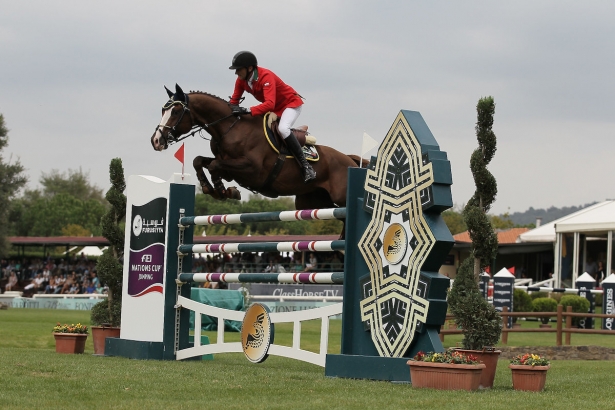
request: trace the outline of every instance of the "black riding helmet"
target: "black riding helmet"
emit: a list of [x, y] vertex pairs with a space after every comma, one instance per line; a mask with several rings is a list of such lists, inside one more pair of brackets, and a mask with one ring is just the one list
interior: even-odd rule
[[229, 69], [234, 70], [239, 68], [253, 66], [257, 66], [257, 60], [256, 56], [252, 53], [248, 51], [240, 51], [233, 57], [231, 67], [230, 65]]

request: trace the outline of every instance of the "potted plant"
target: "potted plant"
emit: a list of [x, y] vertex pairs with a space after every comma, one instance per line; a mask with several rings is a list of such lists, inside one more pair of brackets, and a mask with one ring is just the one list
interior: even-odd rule
[[[533, 308], [534, 312], [557, 312], [557, 301], [551, 298], [545, 297], [537, 298], [533, 301]], [[548, 324], [550, 317], [541, 317], [540, 319], [542, 323], [540, 327], [546, 328], [547, 327], [552, 327]]]
[[126, 206], [126, 198], [123, 192], [126, 186], [121, 158], [111, 159], [110, 168], [110, 180], [112, 185], [105, 197], [110, 202], [111, 207], [101, 220], [102, 234], [111, 243], [99, 259], [96, 266], [99, 278], [108, 288], [107, 298], [94, 306], [91, 312], [92, 332], [94, 347], [94, 354], [104, 355], [105, 339], [109, 337], [120, 337], [121, 307], [123, 276], [123, 267], [121, 262], [124, 251], [124, 232], [119, 223], [125, 218]]
[[547, 373], [550, 367], [550, 363], [546, 358], [533, 354], [528, 353], [516, 356], [511, 359], [509, 367], [511, 369], [512, 375], [513, 389], [517, 390], [532, 391], [541, 391], [544, 389]]
[[53, 333], [56, 344], [56, 353], [79, 354], [84, 352], [88, 331], [88, 327], [79, 323], [70, 325], [66, 324], [60, 324], [59, 321], [53, 329]]
[[449, 350], [442, 353], [438, 353], [430, 352], [425, 354], [421, 351], [412, 359], [407, 362], [410, 368], [412, 386], [419, 388], [431, 388], [443, 390], [469, 390], [471, 391], [479, 389], [480, 379], [485, 365], [479, 362], [475, 356], [465, 354], [455, 350]]
[[481, 294], [478, 286], [479, 274], [487, 268], [497, 253], [497, 236], [486, 214], [495, 199], [497, 188], [495, 179], [486, 167], [493, 157], [496, 149], [496, 137], [492, 130], [495, 103], [492, 97], [480, 98], [477, 107], [477, 119], [476, 129], [479, 146], [472, 154], [470, 164], [477, 189], [464, 208], [463, 215], [472, 243], [472, 255], [462, 262], [448, 297], [449, 307], [464, 335], [462, 342], [464, 351], [476, 356], [487, 366], [483, 372], [480, 383], [483, 388], [493, 387], [498, 358], [501, 352], [494, 347], [499, 340], [502, 328], [501, 317], [493, 306], [489, 304]]

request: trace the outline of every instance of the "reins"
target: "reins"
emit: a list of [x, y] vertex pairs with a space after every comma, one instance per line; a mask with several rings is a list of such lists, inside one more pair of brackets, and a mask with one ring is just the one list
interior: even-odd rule
[[[202, 131], [223, 121], [231, 117], [235, 116], [233, 113], [207, 124], [199, 125], [193, 125], [190, 132], [179, 137], [175, 138], [172, 132], [182, 120], [184, 114], [188, 112], [193, 124], [195, 122], [190, 109], [185, 102], [177, 101], [172, 104], [181, 104], [183, 109], [181, 116], [173, 127], [167, 126], [162, 126], [171, 129], [167, 135], [171, 137], [168, 141], [167, 145], [172, 145], [192, 136], [198, 133], [201, 138], [207, 140], [212, 140], [202, 136]], [[237, 123], [242, 118], [237, 114], [236, 119], [226, 131], [219, 137], [221, 141]]]

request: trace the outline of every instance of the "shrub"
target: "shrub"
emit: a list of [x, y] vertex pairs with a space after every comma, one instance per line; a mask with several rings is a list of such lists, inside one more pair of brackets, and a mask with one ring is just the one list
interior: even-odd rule
[[550, 298], [554, 299], [559, 305], [561, 299], [564, 295], [561, 293], [551, 293], [550, 296]]
[[[572, 306], [572, 311], [575, 313], [588, 313], [590, 306], [590, 302], [585, 298], [581, 297], [577, 295], [565, 295], [560, 299], [560, 303], [564, 308], [564, 312], [568, 306]], [[578, 326], [580, 321], [583, 318], [574, 317], [572, 321], [574, 326]]]
[[[533, 312], [556, 312], [558, 304], [554, 299], [546, 297], [541, 297], [543, 298], [538, 298], [533, 301]], [[549, 320], [548, 316], [540, 318], [543, 324], [547, 324]]]
[[[530, 296], [526, 291], [519, 289], [514, 289], [513, 294], [513, 311], [518, 312], [532, 312], [532, 300]], [[513, 322], [516, 323], [518, 317], [513, 317]]]
[[534, 300], [538, 298], [545, 298], [549, 297], [549, 296], [548, 292], [536, 291], [538, 292], [532, 292], [530, 295], [531, 299]]
[[487, 302], [480, 292], [477, 284], [474, 279], [473, 267], [474, 263], [473, 258], [467, 258], [461, 265], [454, 283], [448, 297], [449, 307], [455, 318], [456, 323], [462, 330], [464, 335], [462, 343], [464, 349], [473, 350], [481, 350], [486, 347], [494, 346], [499, 342], [502, 326], [501, 317], [492, 305]]

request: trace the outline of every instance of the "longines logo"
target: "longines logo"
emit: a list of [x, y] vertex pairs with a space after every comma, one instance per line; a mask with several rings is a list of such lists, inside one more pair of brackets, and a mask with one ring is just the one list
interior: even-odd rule
[[383, 244], [384, 256], [388, 262], [394, 265], [399, 264], [405, 255], [408, 247], [407, 235], [404, 227], [399, 223], [392, 223], [386, 230], [384, 236]]
[[269, 310], [267, 306], [259, 303], [254, 303], [246, 312], [242, 323], [241, 334], [241, 338], [242, 348], [246, 357], [253, 363], [259, 363], [264, 361], [268, 356], [268, 351], [270, 346], [274, 341], [274, 328], [269, 315]]

